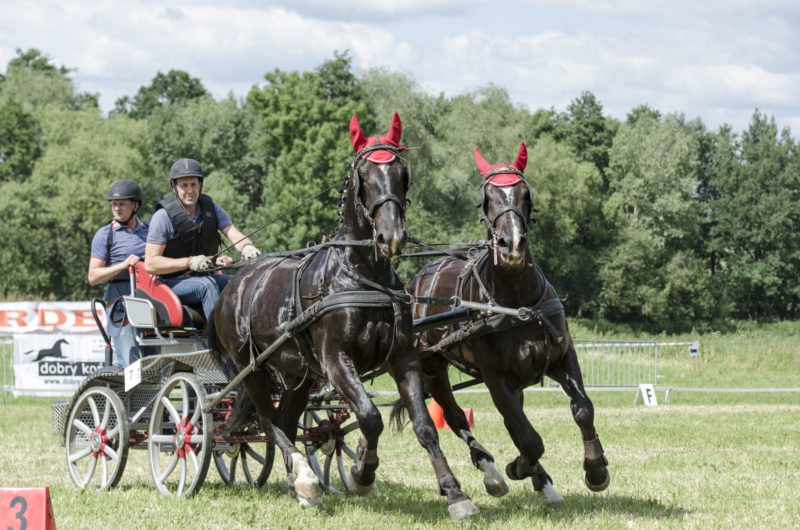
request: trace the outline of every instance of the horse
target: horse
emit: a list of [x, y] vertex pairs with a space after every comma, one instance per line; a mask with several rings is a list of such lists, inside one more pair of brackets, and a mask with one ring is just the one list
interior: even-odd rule
[[409, 286], [409, 292], [423, 301], [427, 298], [434, 303], [414, 303], [413, 314], [416, 319], [446, 312], [450, 308], [442, 301], [455, 298], [496, 306], [521, 309], [518, 317], [497, 314], [418, 333], [415, 340], [424, 381], [431, 395], [442, 408], [444, 419], [451, 428], [469, 447], [473, 464], [485, 473], [484, 481], [490, 494], [501, 496], [509, 491], [504, 481], [498, 482], [493, 456], [479, 444], [471, 432], [465, 414], [456, 402], [448, 377], [448, 364], [484, 382], [519, 454], [506, 468], [506, 475], [515, 481], [531, 477], [534, 490], [540, 493], [547, 504], [559, 504], [564, 500], [552, 486], [552, 480], [540, 462], [544, 452], [543, 441], [523, 412], [523, 390], [547, 376], [558, 382], [569, 397], [572, 416], [580, 430], [584, 446], [584, 482], [594, 493], [606, 489], [610, 482], [608, 463], [594, 425], [594, 408], [584, 389], [581, 371], [561, 301], [534, 259], [528, 240], [534, 210], [534, 194], [523, 174], [527, 161], [527, 150], [522, 142], [513, 164], [489, 165], [476, 146], [475, 159], [482, 178], [480, 203], [488, 236], [486, 248], [467, 257], [445, 256], [425, 265]]
[[396, 382], [402, 400], [410, 414], [418, 441], [427, 451], [436, 475], [440, 494], [447, 497], [448, 510], [452, 519], [461, 519], [479, 511], [462, 490], [438, 444], [438, 433], [426, 409], [423, 384], [411, 345], [411, 303], [404, 286], [391, 267], [391, 260], [401, 254], [407, 237], [404, 224], [411, 170], [400, 155], [401, 120], [395, 111], [387, 136], [364, 137], [355, 113], [350, 120], [350, 137], [356, 155], [340, 191], [339, 212], [341, 225], [334, 237], [308, 253], [261, 256], [238, 271], [219, 298], [209, 325], [209, 347], [228, 375], [234, 376], [288, 332], [291, 338], [266, 357], [266, 363], [278, 374], [285, 386], [277, 412], [270, 398], [276, 386], [267, 369], [256, 369], [242, 379], [247, 399], [240, 397], [231, 416], [231, 425], [244, 419], [253, 406], [264, 431], [282, 451], [289, 479], [290, 495], [302, 505], [320, 504], [321, 487], [305, 456], [295, 446], [298, 421], [307, 404], [314, 381], [328, 381], [354, 412], [362, 435], [347, 477], [347, 489], [360, 496], [371, 490], [379, 462], [377, 447], [383, 424], [381, 414], [366, 392], [359, 376], [382, 370], [388, 371]]
[[[64, 358], [62, 350], [62, 345], [70, 343], [65, 339], [61, 338], [54, 343], [52, 347], [38, 350], [36, 357], [30, 362], [36, 362], [46, 357], [60, 358]], [[30, 350], [23, 353], [26, 355], [30, 354], [36, 350]]]

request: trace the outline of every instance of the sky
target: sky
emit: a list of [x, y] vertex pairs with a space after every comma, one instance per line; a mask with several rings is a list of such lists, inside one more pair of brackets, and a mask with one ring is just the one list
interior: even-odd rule
[[264, 74], [275, 69], [308, 71], [335, 57], [333, 52], [349, 50], [355, 74], [373, 66], [408, 75], [427, 93], [451, 97], [492, 83], [506, 88], [512, 102], [533, 111], [544, 108], [562, 111], [584, 91], [591, 91], [602, 105], [605, 114], [621, 120], [636, 106], [646, 105], [663, 113], [680, 112], [689, 120], [700, 118], [710, 131], [728, 123], [737, 134], [747, 129], [756, 108], [800, 138], [800, 1], [796, 0], [397, 0], [371, 3], [353, 0], [173, 0], [69, 0], [2, 0], [0, 7], [0, 66], [3, 70], [19, 49], [38, 48], [57, 64], [78, 69], [72, 76], [80, 91], [99, 93], [102, 111], [108, 112], [120, 96], [133, 95], [159, 72], [180, 69], [199, 79], [214, 96], [243, 98], [254, 85], [263, 85]]

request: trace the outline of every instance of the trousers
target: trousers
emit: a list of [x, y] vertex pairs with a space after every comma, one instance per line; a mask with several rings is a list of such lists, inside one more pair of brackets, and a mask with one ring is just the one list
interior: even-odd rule
[[233, 276], [218, 274], [208, 274], [206, 275], [193, 275], [162, 279], [163, 282], [172, 288], [176, 295], [180, 298], [182, 302], [188, 305], [201, 303], [206, 320], [210, 318], [221, 292]]

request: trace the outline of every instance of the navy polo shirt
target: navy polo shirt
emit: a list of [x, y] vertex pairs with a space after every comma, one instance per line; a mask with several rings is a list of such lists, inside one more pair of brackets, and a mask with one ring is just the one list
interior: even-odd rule
[[[146, 242], [148, 230], [148, 225], [136, 217], [137, 222], [134, 230], [115, 221], [100, 228], [93, 237], [91, 248], [91, 257], [105, 261], [105, 266], [111, 266], [124, 261], [129, 255], [134, 254], [144, 259]], [[112, 281], [107, 284], [106, 292], [104, 298], [109, 301], [113, 301], [121, 296], [130, 294], [130, 287], [129, 282], [116, 282]], [[114, 231], [112, 245], [109, 253], [108, 244], [108, 235], [113, 226]]]

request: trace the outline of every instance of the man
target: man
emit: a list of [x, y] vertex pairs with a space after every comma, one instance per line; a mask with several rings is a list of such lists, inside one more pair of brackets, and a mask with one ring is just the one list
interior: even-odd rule
[[[125, 179], [112, 184], [106, 199], [111, 202], [113, 220], [99, 229], [93, 238], [91, 246], [91, 255], [88, 271], [88, 280], [91, 285], [107, 284], [104, 298], [109, 305], [123, 296], [130, 294], [130, 282], [128, 269], [144, 257], [148, 225], [140, 220], [136, 214], [142, 203], [142, 192], [137, 183], [131, 180]], [[116, 356], [115, 367], [124, 368], [144, 355], [155, 353], [157, 349], [147, 348], [142, 352], [135, 338], [135, 331], [131, 325], [113, 325], [109, 306], [107, 327], [112, 339]]]
[[234, 260], [228, 256], [217, 256], [221, 231], [242, 255], [243, 260], [254, 259], [260, 252], [233, 224], [228, 214], [208, 196], [201, 193], [204, 178], [202, 168], [195, 159], [181, 158], [173, 164], [170, 171], [170, 183], [175, 194], [159, 202], [150, 223], [145, 252], [145, 265], [147, 272], [156, 275], [173, 290], [185, 304], [201, 303], [206, 319], [210, 318], [221, 291], [232, 277], [219, 274], [210, 274], [209, 268], [229, 266]]

